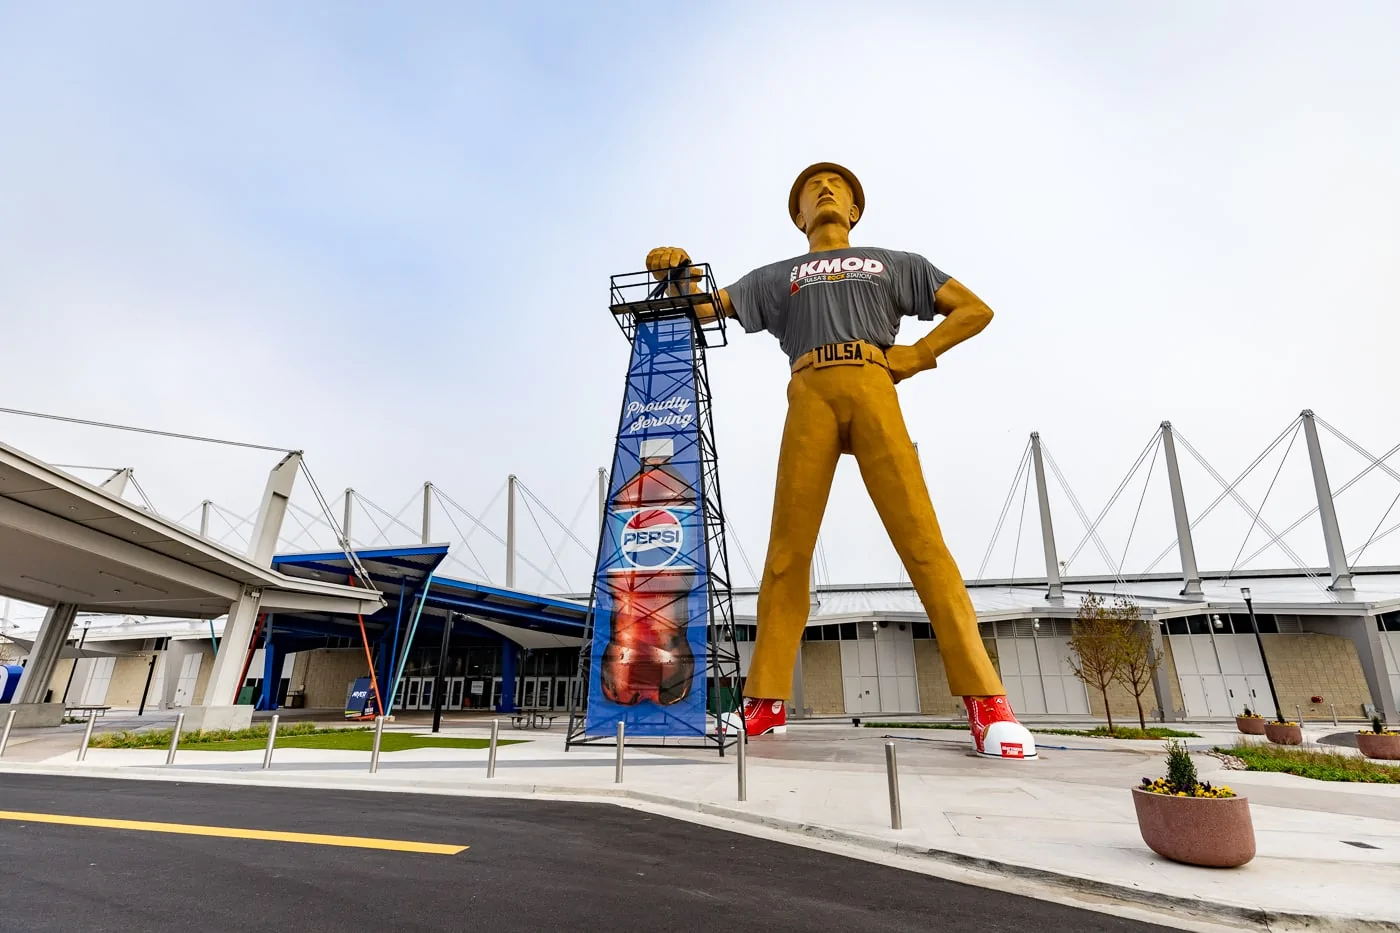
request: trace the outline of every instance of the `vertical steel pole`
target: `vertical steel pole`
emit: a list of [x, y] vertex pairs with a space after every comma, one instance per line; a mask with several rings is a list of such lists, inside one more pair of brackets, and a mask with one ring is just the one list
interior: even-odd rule
[[8, 713], [3, 731], [0, 735], [0, 756], [2, 758], [9, 740], [15, 718], [18, 710], [11, 708]]
[[279, 722], [279, 715], [274, 713], [270, 721], [268, 737], [262, 769], [266, 770], [270, 768], [275, 744], [275, 740]]
[[202, 501], [201, 508], [200, 529], [199, 533], [201, 537], [208, 538], [210, 511], [212, 505], [211, 501], [206, 499]]
[[1063, 589], [1058, 561], [1046, 481], [1039, 432], [1032, 432], [1031, 438], [1034, 472], [1036, 483], [1048, 587], [1047, 598], [1051, 600], [1059, 600], [1063, 598]]
[[185, 713], [181, 712], [177, 716], [165, 764], [170, 765], [174, 763], [179, 741], [181, 736], [184, 721], [185, 717]]
[[381, 715], [375, 717], [375, 730], [373, 738], [370, 765], [370, 773], [377, 773], [379, 765], [382, 739], [385, 717]]
[[1284, 721], [1281, 713], [1281, 709], [1261, 635], [1253, 608], [1249, 587], [1242, 587], [1241, 592], [1246, 605], [1251, 626], [1261, 658], [1262, 664], [1275, 709], [1276, 716], [1275, 721], [1280, 723]]
[[1167, 470], [1179, 551], [1183, 582], [1183, 589], [1179, 595], [1192, 596], [1201, 596], [1203, 592], [1195, 554], [1189, 518], [1185, 501], [1174, 441], [1174, 433], [1170, 421], [1162, 421], [1160, 427], [1160, 433]]
[[422, 508], [421, 541], [425, 545], [431, 543], [431, 496], [432, 486], [431, 482], [425, 482], [423, 487]]
[[76, 760], [80, 762], [84, 760], [89, 746], [95, 722], [97, 710], [90, 710], [81, 745]]
[[516, 535], [516, 490], [517, 480], [515, 474], [510, 474], [508, 479], [507, 523], [506, 546], [506, 586], [512, 589], [515, 585]]
[[746, 748], [746, 729], [741, 729], [738, 734], [737, 747], [737, 762], [738, 800], [744, 803], [747, 799]]
[[500, 723], [499, 719], [493, 719], [490, 737], [487, 768], [487, 778], [494, 778], [496, 769], [497, 755]]
[[600, 540], [603, 533], [604, 525], [606, 518], [608, 490], [607, 479], [607, 471], [601, 467], [598, 470], [598, 494], [599, 516], [599, 528]]
[[1354, 588], [1340, 532], [1333, 496], [1321, 450], [1313, 411], [1305, 410], [1301, 415], [1318, 504], [1318, 512], [1322, 527], [1332, 580], [1329, 588], [1334, 591], [1349, 591]]
[[1302, 722], [1301, 709], [1299, 704], [1295, 704], [1295, 714], [1299, 725], [1301, 728]]
[[354, 491], [352, 487], [345, 490], [343, 512], [342, 531], [347, 547], [351, 546], [351, 526], [353, 510], [353, 501]]
[[616, 750], [615, 783], [619, 784], [623, 783], [624, 769], [624, 753], [625, 729], [623, 721], [619, 721], [617, 725], [616, 738]]
[[891, 828], [897, 830], [902, 829], [902, 816], [898, 780], [896, 747], [894, 741], [886, 741], [885, 750], [890, 810]]

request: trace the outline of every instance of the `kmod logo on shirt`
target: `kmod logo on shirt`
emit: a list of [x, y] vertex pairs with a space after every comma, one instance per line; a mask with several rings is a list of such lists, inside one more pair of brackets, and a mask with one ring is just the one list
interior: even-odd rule
[[632, 566], [647, 569], [665, 567], [676, 559], [684, 543], [684, 532], [679, 517], [665, 509], [654, 508], [640, 510], [629, 517], [623, 525], [621, 540], [621, 552], [625, 561]]

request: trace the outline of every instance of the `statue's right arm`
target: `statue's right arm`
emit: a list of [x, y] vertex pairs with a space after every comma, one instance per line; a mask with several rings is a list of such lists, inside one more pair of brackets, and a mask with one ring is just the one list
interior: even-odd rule
[[[684, 249], [677, 247], [659, 247], [650, 251], [647, 257], [647, 269], [659, 280], [665, 279], [670, 271], [689, 261], [690, 257]], [[717, 289], [713, 294], [718, 299], [723, 315], [729, 317], [735, 317], [732, 301], [725, 289]], [[686, 288], [688, 293], [697, 293], [701, 287], [700, 279], [703, 273], [699, 268], [691, 267], [691, 281], [680, 286]], [[703, 306], [696, 308], [699, 317], [706, 318], [713, 316], [713, 311], [707, 314]], [[678, 286], [673, 286], [668, 290], [671, 295], [677, 294]]]

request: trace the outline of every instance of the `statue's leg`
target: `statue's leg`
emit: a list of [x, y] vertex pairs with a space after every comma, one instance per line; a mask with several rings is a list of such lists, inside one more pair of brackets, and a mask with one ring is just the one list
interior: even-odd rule
[[1017, 722], [1005, 696], [1004, 688], [980, 637], [975, 613], [959, 570], [942, 537], [913, 444], [910, 439], [889, 374], [874, 366], [848, 369], [859, 382], [851, 391], [853, 411], [849, 430], [851, 449], [857, 460], [870, 495], [930, 619], [944, 663], [951, 692], [964, 697], [977, 752], [993, 757], [1028, 758], [1036, 755], [1034, 737]]
[[1005, 691], [981, 639], [973, 606], [955, 561], [944, 542], [913, 444], [908, 434], [892, 381], [882, 369], [869, 366], [849, 371], [863, 376], [858, 392], [860, 413], [852, 418], [850, 433], [851, 447], [877, 511], [933, 625], [952, 694], [964, 696], [997, 696]]
[[781, 444], [769, 542], [758, 602], [757, 638], [744, 692], [747, 697], [772, 700], [790, 700], [795, 659], [809, 612], [810, 599], [809, 576], [812, 557], [841, 449], [840, 427], [832, 407], [819, 390], [830, 372], [806, 369], [793, 376], [788, 387], [788, 411]]

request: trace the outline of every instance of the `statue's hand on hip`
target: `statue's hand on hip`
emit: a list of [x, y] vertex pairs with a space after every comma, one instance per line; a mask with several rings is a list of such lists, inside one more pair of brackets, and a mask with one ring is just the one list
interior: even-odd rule
[[892, 379], [896, 384], [920, 372], [934, 367], [936, 361], [926, 349], [917, 345], [913, 346], [895, 345], [888, 348], [885, 352], [886, 359]]

